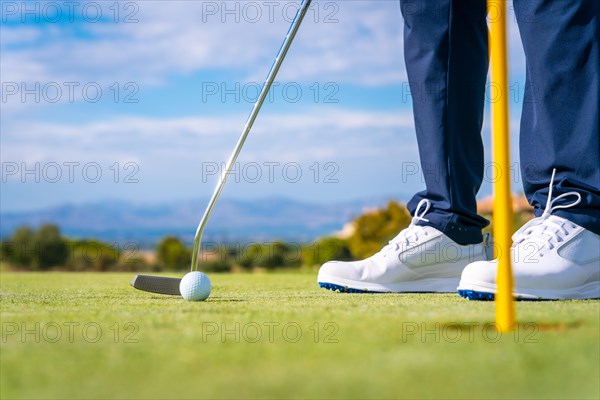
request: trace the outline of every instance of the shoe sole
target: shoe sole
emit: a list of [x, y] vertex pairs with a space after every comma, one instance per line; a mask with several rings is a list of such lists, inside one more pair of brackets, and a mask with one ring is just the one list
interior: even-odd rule
[[[525, 289], [515, 288], [513, 295], [517, 301], [534, 301], [557, 300], [575, 300], [596, 299], [600, 299], [600, 282], [592, 282], [576, 288], [572, 288], [560, 290], [545, 290]], [[483, 283], [465, 283], [461, 282], [457, 290], [460, 296], [469, 300], [480, 301], [492, 301], [495, 299], [496, 287], [497, 286]]]
[[366, 293], [379, 294], [386, 293], [384, 292], [380, 292], [361, 290], [335, 284], [322, 282], [319, 282], [319, 286], [324, 289], [336, 292], [343, 293], [349, 293], [362, 294]]
[[425, 279], [394, 284], [385, 285], [345, 280], [328, 276], [319, 276], [318, 283], [321, 288], [336, 292], [345, 293], [455, 293], [460, 278], [449, 278]]

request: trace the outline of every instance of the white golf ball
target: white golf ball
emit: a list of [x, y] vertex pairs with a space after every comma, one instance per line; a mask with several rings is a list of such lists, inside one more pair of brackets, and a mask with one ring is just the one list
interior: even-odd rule
[[205, 301], [210, 295], [212, 286], [210, 280], [206, 274], [198, 271], [194, 271], [185, 275], [180, 282], [180, 292], [183, 298], [188, 301]]

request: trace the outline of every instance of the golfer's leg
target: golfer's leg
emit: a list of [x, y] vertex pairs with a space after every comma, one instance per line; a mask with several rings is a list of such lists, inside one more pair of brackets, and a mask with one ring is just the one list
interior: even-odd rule
[[[600, 0], [513, 0], [527, 59], [527, 86], [521, 125], [521, 157], [525, 191], [539, 218], [530, 221], [515, 235], [512, 250], [512, 264], [515, 297], [534, 299], [577, 299], [600, 298], [600, 140], [599, 136], [600, 74]], [[496, 291], [497, 264], [493, 262], [474, 262], [464, 269], [458, 289], [460, 294], [471, 299], [491, 299]], [[575, 193], [560, 199], [543, 214], [548, 196], [554, 167], [558, 177], [553, 186], [553, 198], [571, 192]], [[581, 196], [581, 203], [577, 204], [577, 194]]]
[[435, 227], [460, 244], [469, 244], [482, 242], [481, 229], [489, 223], [485, 219], [477, 215], [476, 196], [483, 179], [483, 146], [481, 136], [485, 89], [488, 66], [488, 33], [486, 21], [486, 0], [400, 0], [405, 21], [404, 48], [406, 65], [413, 98], [414, 116], [421, 163], [427, 189], [417, 195], [408, 203], [409, 210], [414, 213], [418, 203], [423, 199], [429, 199], [432, 207], [426, 217], [429, 221], [419, 223]]
[[363, 260], [348, 262], [331, 261], [324, 264], [319, 271], [318, 281], [321, 287], [332, 290], [359, 292], [451, 292], [456, 290], [462, 270], [471, 262], [486, 259], [487, 248], [482, 242], [481, 228], [488, 222], [476, 214], [475, 195], [482, 181], [483, 165], [482, 141], [480, 135], [487, 67], [487, 37], [485, 0], [401, 0], [402, 11], [405, 18], [405, 57], [413, 96], [414, 112], [422, 165], [428, 189], [411, 200], [408, 207], [414, 216], [411, 225], [403, 230], [376, 254]]
[[[514, 5], [527, 60], [527, 81], [520, 135], [522, 171], [525, 193], [539, 216], [546, 204], [552, 169], [557, 168], [557, 176], [554, 187], [553, 198], [565, 192], [575, 191], [582, 195], [582, 202], [574, 207], [552, 212], [600, 235], [600, 65], [600, 1], [596, 0], [515, 0]], [[571, 202], [573, 197], [564, 200]]]

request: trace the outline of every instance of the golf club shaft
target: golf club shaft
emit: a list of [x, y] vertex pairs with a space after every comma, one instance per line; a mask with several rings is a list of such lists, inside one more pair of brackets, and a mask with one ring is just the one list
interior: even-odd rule
[[225, 169], [221, 174], [220, 179], [201, 220], [198, 226], [195, 236], [192, 257], [192, 263], [191, 270], [194, 271], [198, 269], [198, 259], [203, 231], [230, 173], [253, 125], [276, 76], [305, 16], [312, 1], [313, 0], [303, 0], [274, 62], [263, 86], [260, 94], [247, 121], [243, 131], [235, 147], [233, 152], [226, 165]]

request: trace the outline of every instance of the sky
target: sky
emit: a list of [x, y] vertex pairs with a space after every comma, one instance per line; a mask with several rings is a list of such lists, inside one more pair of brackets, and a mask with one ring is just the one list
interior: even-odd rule
[[[239, 137], [263, 82], [299, 5], [299, 1], [32, 1], [1, 1], [0, 56], [1, 103], [0, 124], [1, 183], [0, 206], [2, 212], [35, 210], [65, 204], [78, 204], [109, 200], [122, 200], [143, 204], [211, 196], [218, 176]], [[405, 200], [424, 187], [419, 168], [411, 101], [403, 58], [402, 21], [398, 0], [314, 1], [222, 195], [233, 198], [248, 199], [276, 196], [323, 203], [356, 199], [390, 197]], [[523, 94], [525, 61], [513, 12], [509, 11], [512, 149], [513, 161], [517, 165], [518, 123]], [[490, 160], [489, 106], [482, 136], [487, 145], [486, 160]], [[490, 195], [491, 166], [479, 196]], [[514, 191], [520, 191], [518, 171], [515, 167]]]

